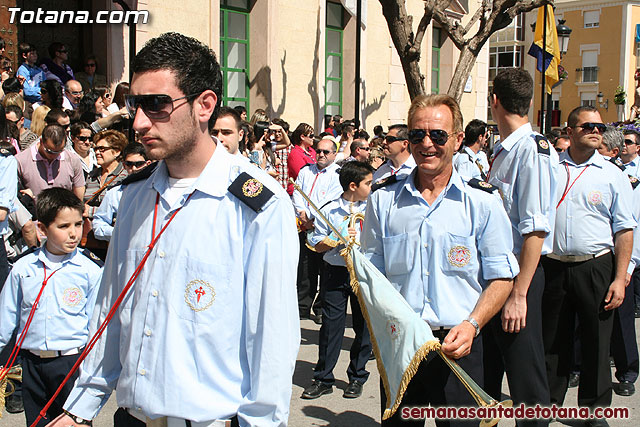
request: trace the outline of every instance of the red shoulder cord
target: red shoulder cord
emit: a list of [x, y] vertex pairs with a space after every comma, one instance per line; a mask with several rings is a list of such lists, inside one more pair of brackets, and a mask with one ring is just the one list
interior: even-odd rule
[[[40, 412], [36, 420], [32, 423], [30, 427], [35, 427], [42, 418], [46, 419], [46, 413], [60, 393], [64, 386], [78, 369], [80, 365], [89, 354], [99, 339], [109, 323], [117, 311], [124, 298], [139, 276], [150, 254], [161, 236], [177, 214], [182, 208], [177, 209], [162, 228], [157, 236], [155, 236], [155, 226], [157, 219], [158, 207], [160, 195], [156, 194], [152, 231], [152, 239], [142, 259], [134, 271], [134, 272], [121, 292], [108, 313], [105, 319], [100, 325], [96, 332], [88, 342], [78, 359], [53, 395]], [[186, 204], [193, 194], [192, 192], [184, 203]]]
[[12, 367], [25, 339], [39, 302], [45, 287], [47, 285], [48, 281], [60, 268], [54, 271], [47, 277], [46, 266], [43, 262], [44, 272], [44, 279], [39, 292], [34, 302], [24, 327], [20, 335], [20, 337], [16, 342], [5, 367], [0, 372], [0, 381], [4, 380], [9, 371]]

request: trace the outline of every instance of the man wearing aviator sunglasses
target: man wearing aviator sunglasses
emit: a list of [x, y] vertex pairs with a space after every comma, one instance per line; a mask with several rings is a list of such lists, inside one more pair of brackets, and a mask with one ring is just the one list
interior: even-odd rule
[[[408, 137], [417, 167], [404, 179], [379, 189], [371, 194], [366, 212], [361, 244], [365, 254], [378, 269], [385, 274], [411, 307], [432, 329], [436, 338], [441, 340], [443, 353], [454, 359], [478, 382], [482, 377], [482, 339], [478, 336], [481, 329], [502, 306], [512, 288], [512, 279], [519, 269], [512, 252], [512, 239], [508, 219], [491, 185], [476, 179], [463, 178], [453, 168], [452, 159], [463, 138], [463, 120], [458, 103], [447, 95], [422, 95], [413, 99], [408, 116]], [[429, 357], [421, 363], [403, 398], [401, 405], [464, 406], [473, 404], [473, 399], [445, 365]], [[381, 425], [397, 426], [404, 424], [399, 411]], [[386, 400], [381, 386], [382, 401]]]
[[377, 189], [382, 182], [389, 184], [409, 175], [416, 165], [409, 149], [408, 132], [407, 125], [403, 124], [395, 124], [390, 127], [382, 145], [383, 151], [388, 160], [375, 171], [373, 178], [374, 186], [372, 190]]
[[[59, 427], [81, 424], [96, 415], [117, 383], [119, 402], [127, 413], [149, 424], [168, 425], [286, 425], [291, 395], [293, 373], [300, 343], [300, 331], [295, 284], [299, 251], [294, 214], [288, 194], [267, 173], [228, 151], [211, 136], [222, 98], [222, 73], [212, 49], [193, 38], [176, 33], [166, 33], [148, 41], [135, 56], [127, 108], [133, 120], [132, 125], [150, 160], [159, 160], [155, 171], [147, 168], [131, 177], [123, 192], [102, 279], [103, 292], [96, 303], [96, 313], [106, 314], [117, 302], [120, 292], [134, 286], [102, 336], [114, 345], [97, 345], [85, 361], [64, 408], [68, 412], [55, 419], [50, 426]], [[91, 328], [93, 332], [106, 317], [97, 314]]]
[[640, 179], [640, 159], [638, 156], [638, 144], [640, 136], [634, 129], [623, 129], [624, 139], [624, 144], [621, 152], [620, 153], [620, 159], [623, 163], [625, 167], [625, 173]]

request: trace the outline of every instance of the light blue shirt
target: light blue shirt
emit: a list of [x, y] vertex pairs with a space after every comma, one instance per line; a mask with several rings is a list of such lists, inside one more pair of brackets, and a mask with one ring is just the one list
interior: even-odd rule
[[486, 157], [486, 155], [482, 156], [483, 152], [479, 151], [476, 155], [469, 147], [465, 146], [462, 152], [456, 154], [453, 161], [453, 164], [459, 174], [462, 176], [470, 178], [476, 178], [480, 180], [485, 180], [482, 176], [481, 169], [485, 176], [488, 174], [489, 166]]
[[[116, 386], [118, 406], [135, 409], [153, 420], [164, 415], [198, 422], [226, 419], [237, 413], [240, 425], [283, 426], [287, 423], [292, 386], [292, 376], [300, 342], [300, 326], [295, 282], [299, 247], [294, 214], [289, 197], [282, 187], [264, 171], [231, 154], [218, 142], [214, 153], [197, 180], [169, 207], [167, 200], [170, 190], [166, 164], [162, 160], [149, 179], [127, 185], [122, 195], [118, 217], [110, 244], [96, 309], [91, 322], [91, 332], [95, 331], [140, 262], [151, 240], [156, 195], [160, 194], [156, 234], [176, 210], [182, 207], [155, 246], [138, 279], [93, 351], [83, 363], [80, 376], [64, 407], [73, 414], [88, 419], [94, 418]], [[228, 191], [228, 187], [244, 171], [257, 180], [247, 191], [255, 196], [264, 187], [275, 193], [258, 213]]]
[[637, 178], [640, 178], [640, 156], [636, 156], [636, 158], [628, 163], [624, 164], [625, 168], [625, 173], [626, 173]]
[[7, 234], [9, 230], [8, 218], [8, 214], [14, 210], [14, 201], [17, 196], [18, 188], [17, 190], [18, 183], [17, 162], [14, 156], [4, 156], [0, 155], [0, 207], [7, 209], [7, 218], [0, 222], [0, 236]]
[[416, 170], [406, 179], [375, 191], [370, 197], [366, 211], [363, 235], [361, 244], [366, 256], [383, 273], [417, 313], [433, 327], [451, 327], [457, 325], [470, 315], [488, 281], [504, 278], [509, 279], [515, 277], [519, 271], [518, 263], [512, 252], [512, 239], [508, 219], [500, 203], [494, 195], [480, 189], [470, 187], [454, 170], [447, 186], [432, 205], [428, 204], [414, 185]]
[[52, 261], [43, 247], [17, 260], [7, 279], [0, 295], [0, 351], [6, 346], [16, 328], [20, 337], [33, 305], [44, 281], [44, 265], [48, 277], [55, 272], [47, 282], [22, 346], [26, 350], [53, 350], [64, 351], [82, 347], [88, 342], [88, 327], [90, 318], [94, 308], [102, 271], [101, 267], [77, 249], [59, 262]]
[[570, 186], [566, 196], [557, 209], [553, 253], [557, 255], [584, 255], [595, 254], [614, 247], [614, 234], [622, 230], [636, 228], [636, 222], [633, 217], [632, 199], [633, 195], [628, 176], [616, 166], [605, 160], [596, 150], [589, 160], [579, 165], [572, 160], [568, 151], [560, 154], [559, 183], [557, 194], [558, 202], [566, 190]]
[[[335, 163], [333, 163], [321, 170], [318, 169], [317, 164], [310, 164], [302, 168], [299, 173], [296, 182], [318, 209], [327, 202], [339, 198], [344, 191], [339, 181], [339, 166]], [[305, 212], [308, 218], [315, 217], [315, 212], [308, 204], [298, 190], [293, 191], [292, 199], [296, 212]]]
[[45, 80], [45, 72], [40, 67], [36, 66], [31, 67], [27, 63], [23, 63], [17, 70], [17, 75], [26, 78], [23, 87], [24, 99], [32, 103], [39, 102], [41, 101], [40, 86], [41, 82]]
[[373, 183], [377, 183], [382, 180], [392, 175], [396, 175], [398, 180], [401, 180], [408, 176], [416, 166], [416, 162], [411, 154], [406, 161], [398, 168], [396, 169], [390, 159], [383, 164], [374, 172], [373, 179]]
[[113, 225], [115, 216], [117, 212], [123, 190], [122, 184], [108, 190], [93, 217], [92, 228], [97, 239], [109, 241], [112, 235], [114, 226]]
[[541, 231], [547, 233], [541, 252], [542, 256], [553, 251], [553, 225], [555, 221], [555, 196], [558, 185], [558, 156], [554, 148], [547, 142], [549, 154], [540, 153], [538, 145], [534, 138], [535, 133], [527, 122], [494, 147], [495, 159], [491, 167], [489, 182], [500, 189], [504, 207], [511, 222], [514, 246], [513, 250], [514, 254], [519, 255], [524, 241], [524, 235], [537, 231]]
[[[633, 234], [633, 247], [632, 254], [629, 266], [627, 272], [631, 275], [636, 266], [640, 266], [640, 227], [635, 227]], [[640, 220], [640, 185], [637, 185], [633, 191], [632, 207], [634, 220], [638, 223]]]
[[[320, 208], [323, 214], [340, 233], [349, 241], [348, 226], [352, 214], [360, 213], [364, 214], [366, 207], [366, 201], [350, 202], [341, 197]], [[331, 229], [321, 218], [317, 217], [315, 223], [315, 228], [309, 241], [313, 247], [327, 238], [336, 241], [340, 241], [339, 239]], [[338, 266], [346, 266], [344, 259], [340, 254], [339, 251], [345, 247], [342, 243], [340, 245], [325, 252], [323, 259], [331, 265]], [[356, 242], [360, 242], [360, 231], [362, 223], [358, 222], [355, 226], [357, 233], [356, 238]]]

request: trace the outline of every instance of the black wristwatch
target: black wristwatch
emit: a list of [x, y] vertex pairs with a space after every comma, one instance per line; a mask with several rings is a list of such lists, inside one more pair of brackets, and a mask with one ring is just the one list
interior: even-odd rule
[[66, 410], [63, 410], [65, 414], [71, 418], [75, 424], [92, 426], [92, 420], [88, 420], [72, 414]]

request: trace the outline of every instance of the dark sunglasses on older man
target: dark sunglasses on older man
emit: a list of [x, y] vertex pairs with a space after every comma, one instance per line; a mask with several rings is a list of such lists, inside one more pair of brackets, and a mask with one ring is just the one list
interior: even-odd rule
[[125, 103], [128, 111], [131, 117], [134, 117], [139, 107], [144, 111], [145, 115], [151, 119], [162, 119], [170, 116], [174, 109], [173, 102], [180, 100], [192, 98], [199, 96], [200, 92], [196, 94], [192, 94], [177, 98], [171, 98], [171, 96], [164, 94], [132, 95], [125, 95]]
[[585, 123], [578, 125], [574, 126], [583, 128], [586, 132], [592, 133], [596, 128], [600, 134], [604, 133], [606, 129], [606, 125], [603, 123], [599, 123], [585, 122]]
[[327, 156], [332, 153], [334, 153], [334, 151], [328, 150], [317, 149], [316, 152], [318, 154], [325, 154], [323, 155]]
[[428, 135], [432, 142], [438, 145], [443, 146], [445, 145], [449, 138], [448, 132], [440, 129], [424, 130], [426, 129], [411, 129], [408, 133], [408, 137], [409, 141], [413, 144], [418, 144], [422, 142], [427, 135]]

